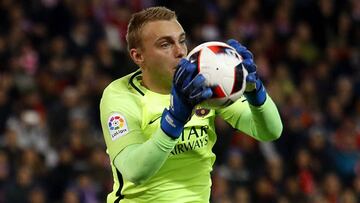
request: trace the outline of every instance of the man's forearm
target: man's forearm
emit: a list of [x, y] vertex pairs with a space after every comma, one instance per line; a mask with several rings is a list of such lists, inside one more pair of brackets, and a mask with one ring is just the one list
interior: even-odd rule
[[249, 104], [251, 113], [240, 118], [237, 123], [238, 129], [246, 129], [247, 133], [257, 139], [261, 141], [269, 141], [274, 140], [280, 137], [282, 130], [282, 124], [280, 116], [275, 104], [274, 103], [268, 94], [266, 100], [263, 105], [258, 107], [250, 105]]
[[144, 143], [131, 145], [125, 148], [117, 155], [114, 161], [114, 164], [117, 169], [119, 169], [124, 178], [136, 184], [140, 184], [145, 181], [157, 172], [165, 162], [173, 148], [176, 145], [177, 141], [167, 136], [160, 128], [151, 138]]

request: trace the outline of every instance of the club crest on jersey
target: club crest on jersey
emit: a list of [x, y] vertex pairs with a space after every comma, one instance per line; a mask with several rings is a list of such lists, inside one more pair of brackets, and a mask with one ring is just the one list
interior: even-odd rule
[[202, 108], [198, 108], [195, 110], [195, 114], [199, 117], [203, 117], [207, 115], [208, 113], [209, 115], [210, 109]]
[[108, 127], [110, 135], [113, 141], [129, 132], [127, 124], [125, 117], [121, 115], [118, 113], [113, 113], [113, 114], [109, 116], [108, 123]]

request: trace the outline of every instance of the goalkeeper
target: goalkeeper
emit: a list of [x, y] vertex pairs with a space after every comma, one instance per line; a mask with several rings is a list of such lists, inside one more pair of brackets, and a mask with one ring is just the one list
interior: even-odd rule
[[215, 116], [220, 116], [235, 128], [261, 141], [270, 141], [278, 138], [282, 130], [282, 124], [276, 107], [257, 76], [252, 54], [244, 47], [234, 40], [228, 42], [244, 59], [243, 64], [250, 74], [247, 78], [247, 90], [244, 94], [246, 102], [237, 101], [231, 105], [219, 110], [202, 109], [198, 104], [212, 96], [212, 90], [204, 85], [204, 76], [196, 74], [196, 67], [184, 58], [187, 54], [186, 39], [185, 33], [174, 12], [163, 7], [151, 7], [133, 15], [128, 25], [127, 38], [129, 54], [140, 70], [112, 82], [104, 91], [100, 104], [101, 120], [104, 137], [111, 162], [114, 181], [113, 190], [107, 197], [107, 202], [116, 203], [137, 202], [173, 202], [209, 202], [211, 182], [210, 174], [215, 160], [215, 155], [211, 150], [217, 138], [215, 133], [214, 124]]

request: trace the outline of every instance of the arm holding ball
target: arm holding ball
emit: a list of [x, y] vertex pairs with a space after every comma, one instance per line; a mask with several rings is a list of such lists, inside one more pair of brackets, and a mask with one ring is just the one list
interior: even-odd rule
[[260, 141], [271, 141], [279, 138], [283, 128], [281, 119], [279, 113], [275, 104], [267, 93], [263, 84], [258, 76], [256, 69], [257, 67], [254, 62], [253, 55], [247, 48], [235, 40], [231, 39], [227, 43], [235, 49], [242, 56], [243, 60], [242, 64], [248, 72], [246, 79], [246, 89], [244, 93], [244, 96], [248, 102], [244, 102], [241, 98], [231, 106], [218, 110], [218, 114], [235, 128], [251, 136]]

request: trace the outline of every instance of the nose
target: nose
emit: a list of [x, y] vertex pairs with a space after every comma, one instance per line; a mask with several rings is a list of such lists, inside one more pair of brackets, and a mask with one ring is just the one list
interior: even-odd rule
[[176, 58], [184, 58], [186, 54], [187, 50], [187, 49], [186, 45], [178, 43], [176, 43], [174, 47], [174, 53]]

